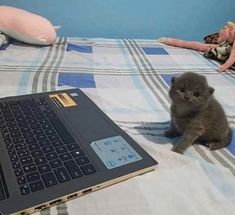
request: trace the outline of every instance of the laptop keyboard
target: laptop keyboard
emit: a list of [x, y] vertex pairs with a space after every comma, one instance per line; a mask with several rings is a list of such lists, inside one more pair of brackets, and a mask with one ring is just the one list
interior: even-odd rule
[[62, 183], [78, 178], [95, 173], [96, 171], [94, 167], [77, 142], [73, 138], [64, 125], [43, 97], [38, 99], [30, 99], [7, 102], [0, 103], [0, 130], [13, 166], [21, 194], [24, 195], [34, 192]]

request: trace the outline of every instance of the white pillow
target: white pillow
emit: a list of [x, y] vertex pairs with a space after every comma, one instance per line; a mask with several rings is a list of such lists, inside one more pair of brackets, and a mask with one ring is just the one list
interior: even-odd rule
[[46, 19], [41, 16], [28, 12], [24, 10], [12, 7], [6, 6], [0, 6], [0, 31], [11, 37], [23, 42], [28, 43], [39, 45], [50, 45], [54, 43], [56, 39], [56, 32], [52, 24]]

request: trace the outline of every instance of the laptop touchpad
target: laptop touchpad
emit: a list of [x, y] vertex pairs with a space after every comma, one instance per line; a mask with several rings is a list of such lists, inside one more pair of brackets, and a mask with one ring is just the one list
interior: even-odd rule
[[117, 133], [112, 126], [107, 123], [103, 117], [99, 115], [96, 111], [92, 110], [81, 111], [77, 111], [76, 114], [73, 112], [67, 113], [69, 116], [68, 121], [74, 131], [81, 136], [86, 140], [90, 142], [92, 141], [101, 139], [116, 135], [117, 135]]

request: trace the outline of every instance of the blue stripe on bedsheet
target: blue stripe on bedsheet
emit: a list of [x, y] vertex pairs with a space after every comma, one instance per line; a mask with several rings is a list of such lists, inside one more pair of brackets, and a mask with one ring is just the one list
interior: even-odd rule
[[[136, 65], [134, 65], [134, 63], [131, 57], [131, 56], [127, 50], [127, 49], [122, 40], [117, 40], [117, 42], [120, 48], [120, 52], [123, 56], [123, 58], [127, 67], [131, 70], [131, 69], [136, 67]], [[145, 90], [139, 90], [139, 91], [150, 108], [151, 107], [156, 107], [157, 105], [157, 104], [151, 95], [151, 94], [149, 91]], [[136, 89], [145, 89], [144, 83], [143, 82], [140, 76], [132, 75], [129, 76], [135, 86]]]
[[27, 93], [27, 88], [30, 76], [31, 76], [31, 73], [29, 72], [23, 72], [19, 81], [19, 86], [17, 92], [18, 96], [19, 95]]
[[235, 132], [233, 129], [233, 134], [231, 142], [226, 148], [234, 155], [235, 155]]
[[145, 54], [150, 55], [169, 55], [169, 54], [164, 48], [152, 47], [142, 47], [142, 48], [145, 53]]
[[80, 88], [96, 88], [95, 79], [94, 81], [94, 76], [93, 74], [77, 73], [59, 73], [58, 81], [58, 85], [61, 86], [65, 85]]
[[83, 53], [91, 53], [93, 52], [92, 47], [93, 46], [83, 46], [75, 44], [69, 43], [67, 45], [66, 51], [75, 51]]
[[175, 75], [173, 73], [171, 74], [161, 74], [161, 76], [168, 86], [171, 86], [171, 78]]
[[235, 203], [235, 198], [234, 194], [235, 190], [234, 186], [232, 185], [230, 181], [225, 178], [221, 171], [216, 165], [210, 164], [205, 161], [199, 161], [199, 163], [203, 170], [206, 174], [208, 178], [212, 184], [217, 189], [220, 194], [224, 196], [227, 200], [233, 203]]
[[[40, 48], [36, 50], [38, 51], [37, 52], [35, 51], [36, 54], [33, 56], [35, 57], [31, 56], [31, 63], [28, 63], [28, 67], [24, 69], [24, 72], [22, 72], [21, 79], [20, 77], [17, 93], [19, 95], [25, 94], [31, 92], [30, 90], [29, 92], [29, 84], [30, 86], [33, 82], [33, 77], [32, 79], [30, 78], [35, 76], [37, 72], [40, 72], [40, 67], [42, 70], [43, 66], [42, 65], [43, 61], [40, 60], [46, 58], [47, 52]], [[36, 72], [32, 72], [32, 68], [35, 66], [38, 66], [38, 68]], [[14, 42], [14, 44], [16, 44], [20, 43], [11, 38], [11, 43]]]

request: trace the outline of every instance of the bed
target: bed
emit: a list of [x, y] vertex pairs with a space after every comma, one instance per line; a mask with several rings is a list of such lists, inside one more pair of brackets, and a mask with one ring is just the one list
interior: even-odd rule
[[171, 147], [178, 139], [169, 139], [164, 137], [164, 131], [169, 125], [170, 118], [169, 113], [170, 101], [168, 95], [171, 77], [178, 74], [188, 71], [204, 74], [215, 89], [215, 96], [222, 103], [227, 115], [231, 127], [235, 128], [235, 72], [231, 70], [225, 73], [217, 73], [218, 62], [207, 59], [199, 52], [163, 45], [156, 40], [130, 39], [80, 38], [73, 37], [69, 38], [59, 37], [53, 46], [45, 46], [47, 47], [28, 45], [15, 41], [0, 50], [0, 96], [2, 97], [70, 88], [80, 88], [119, 126], [129, 134], [140, 145], [159, 162], [159, 166], [152, 172], [133, 178], [71, 201], [37, 213], [45, 215], [95, 215], [99, 214], [106, 215], [153, 215], [160, 214], [175, 215], [179, 214], [202, 215], [214, 215], [218, 214], [229, 215], [235, 214], [235, 136], [229, 146], [221, 150], [211, 151], [203, 146], [195, 145], [191, 147], [182, 155], [171, 152]]

